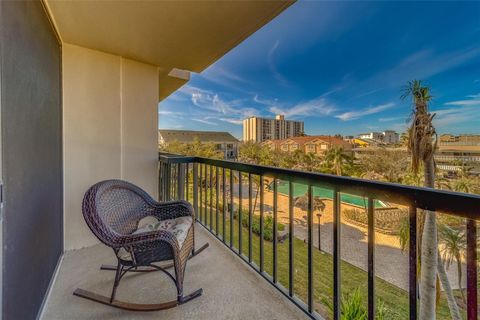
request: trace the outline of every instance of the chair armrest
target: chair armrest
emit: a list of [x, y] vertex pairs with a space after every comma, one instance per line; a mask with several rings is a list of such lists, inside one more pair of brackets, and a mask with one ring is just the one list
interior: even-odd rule
[[112, 246], [118, 249], [122, 247], [135, 247], [140, 246], [149, 247], [149, 246], [156, 247], [155, 243], [162, 242], [166, 242], [171, 246], [173, 250], [179, 250], [178, 243], [175, 236], [172, 232], [165, 230], [158, 230], [154, 231], [136, 234], [124, 235], [118, 235], [115, 240], [115, 244]]
[[180, 200], [181, 201], [156, 202], [152, 204], [152, 210], [151, 214], [155, 216], [160, 220], [173, 219], [184, 216], [190, 216], [195, 220], [195, 215], [194, 210], [191, 204], [186, 201]]

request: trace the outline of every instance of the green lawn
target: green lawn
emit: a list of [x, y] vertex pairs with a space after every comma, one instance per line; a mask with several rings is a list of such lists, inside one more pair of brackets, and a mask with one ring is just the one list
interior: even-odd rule
[[[333, 296], [333, 264], [332, 255], [325, 253], [321, 253], [314, 248], [313, 257], [314, 304], [315, 310], [324, 316], [330, 318], [330, 310], [321, 302], [322, 298], [331, 300]], [[387, 319], [407, 319], [409, 309], [407, 292], [379, 278], [376, 278], [376, 295], [377, 303], [382, 301], [387, 309]], [[294, 238], [294, 292], [301, 300], [306, 301], [307, 295], [307, 245], [301, 240]], [[342, 260], [341, 267], [341, 287], [342, 293], [351, 292], [358, 287], [363, 296], [366, 305], [367, 296], [367, 273], [360, 269]], [[288, 250], [289, 246], [288, 239], [283, 243], [278, 243], [278, 282], [288, 289]], [[264, 253], [265, 271], [272, 276], [273, 247], [271, 242], [264, 241]], [[449, 310], [445, 299], [442, 295], [437, 314], [437, 319], [450, 319]], [[252, 243], [253, 261], [259, 266], [260, 244], [260, 237], [254, 234]], [[248, 228], [242, 228], [242, 253], [248, 256]], [[234, 219], [234, 229], [233, 244], [238, 249], [238, 222]], [[226, 243], [230, 242], [230, 222], [227, 213], [226, 230]], [[218, 235], [222, 236], [222, 214], [219, 213]], [[209, 207], [205, 225], [209, 224]], [[213, 210], [213, 227], [215, 227], [215, 210]], [[407, 264], [398, 268], [408, 268]]]

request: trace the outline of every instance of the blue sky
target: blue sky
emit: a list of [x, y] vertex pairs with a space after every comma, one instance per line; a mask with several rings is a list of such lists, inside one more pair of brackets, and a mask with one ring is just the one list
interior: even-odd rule
[[159, 104], [159, 127], [174, 129], [228, 131], [240, 138], [242, 134], [241, 119], [253, 115], [271, 117], [278, 113], [285, 114], [287, 118], [304, 120], [306, 134], [335, 134], [354, 135], [365, 132], [389, 129], [404, 131], [411, 108], [410, 102], [400, 100], [401, 88], [408, 80], [421, 79], [431, 86], [433, 97], [431, 108], [436, 113], [435, 122], [438, 133], [480, 133], [480, 2], [311, 2], [299, 1], [200, 74], [193, 74], [188, 84]]

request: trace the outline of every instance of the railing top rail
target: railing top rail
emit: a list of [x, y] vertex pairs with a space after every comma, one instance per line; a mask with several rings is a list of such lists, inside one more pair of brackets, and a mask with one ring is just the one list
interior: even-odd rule
[[326, 174], [301, 171], [224, 160], [220, 160], [197, 157], [189, 157], [167, 154], [160, 154], [160, 160], [170, 163], [189, 163], [194, 162], [207, 164], [238, 171], [247, 172], [256, 175], [269, 176], [277, 179], [327, 188], [337, 191], [363, 197], [370, 197], [374, 199], [407, 206], [412, 206], [422, 209], [441, 212], [478, 220], [480, 220], [480, 196], [476, 195], [421, 187], [403, 185], [399, 184]]

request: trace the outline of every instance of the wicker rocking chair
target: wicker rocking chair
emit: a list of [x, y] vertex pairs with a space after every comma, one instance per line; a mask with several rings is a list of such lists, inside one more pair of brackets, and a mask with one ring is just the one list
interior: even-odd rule
[[[95, 184], [86, 192], [83, 202], [83, 214], [87, 224], [91, 230], [100, 241], [113, 249], [117, 260], [117, 266], [102, 265], [101, 270], [115, 270], [115, 278], [111, 295], [107, 297], [81, 289], [76, 289], [74, 295], [118, 308], [137, 311], [153, 311], [171, 308], [189, 301], [201, 295], [202, 289], [197, 290], [186, 297], [183, 292], [183, 281], [187, 260], [208, 247], [208, 242], [198, 250], [194, 250], [194, 212], [192, 207], [187, 201], [174, 201], [159, 203], [153, 200], [145, 191], [130, 183], [118, 180], [107, 180]], [[151, 272], [162, 271], [172, 279], [177, 289], [177, 299], [172, 301], [158, 304], [140, 304], [119, 301], [115, 299], [116, 291], [120, 281], [127, 272]], [[159, 262], [173, 260], [173, 263], [158, 265]], [[173, 267], [175, 276], [166, 270]]]

